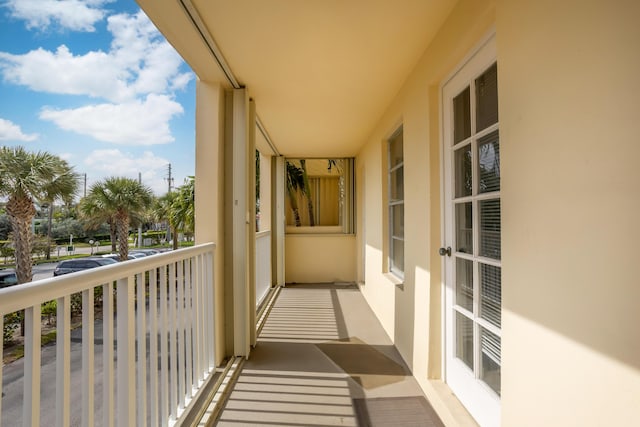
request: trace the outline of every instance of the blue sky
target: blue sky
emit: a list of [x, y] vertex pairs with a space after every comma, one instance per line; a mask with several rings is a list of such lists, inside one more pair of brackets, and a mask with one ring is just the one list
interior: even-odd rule
[[138, 173], [142, 173], [142, 181], [160, 195], [167, 190], [167, 165], [171, 163], [175, 186], [181, 185], [186, 177], [194, 174], [195, 136], [195, 75], [155, 28], [133, 0], [0, 0], [0, 146], [21, 146], [34, 151], [47, 151], [63, 157], [83, 176], [86, 172], [88, 186], [106, 176], [125, 176], [138, 179]]

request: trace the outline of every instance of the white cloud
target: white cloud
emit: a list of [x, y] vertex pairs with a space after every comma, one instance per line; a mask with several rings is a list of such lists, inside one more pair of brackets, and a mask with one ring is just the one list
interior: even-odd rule
[[16, 55], [0, 52], [0, 67], [4, 72], [4, 79], [9, 82], [27, 86], [33, 91], [77, 95], [86, 95], [110, 99], [128, 98], [131, 92], [126, 85], [127, 71], [119, 68], [106, 53], [99, 51], [90, 52], [81, 56], [74, 56], [65, 45], [61, 45], [54, 53], [40, 48], [29, 52], [23, 55]]
[[115, 0], [6, 0], [5, 5], [10, 11], [10, 15], [15, 18], [25, 20], [27, 29], [34, 29], [45, 30], [53, 25], [57, 25], [64, 29], [79, 31], [91, 32], [95, 31], [94, 24], [103, 19], [105, 15], [105, 11], [102, 6]]
[[161, 35], [141, 10], [135, 15], [121, 14], [110, 16], [108, 20], [108, 29], [114, 35], [109, 52], [92, 51], [82, 55], [75, 55], [63, 44], [54, 51], [49, 51], [41, 48], [19, 55], [0, 52], [0, 69], [6, 81], [28, 87], [32, 90], [59, 94], [86, 95], [97, 98], [103, 98], [113, 102], [122, 102], [153, 93], [167, 93], [184, 88], [193, 77], [192, 73], [180, 72], [182, 61], [180, 57]]
[[20, 126], [15, 124], [11, 121], [0, 118], [0, 141], [26, 141], [24, 142], [34, 141], [38, 138], [38, 134], [26, 134], [21, 130]]
[[39, 117], [44, 120], [52, 121], [60, 128], [93, 137], [98, 140], [117, 144], [136, 145], [151, 145], [168, 143], [174, 141], [169, 126], [169, 122], [173, 116], [183, 113], [183, 109], [181, 105], [165, 95], [148, 95], [144, 101], [136, 100], [121, 104], [101, 104], [85, 106], [80, 108], [59, 110], [47, 107], [42, 110]]
[[150, 151], [145, 151], [141, 156], [137, 156], [130, 153], [124, 153], [117, 149], [107, 149], [92, 151], [83, 163], [87, 166], [88, 181], [90, 177], [91, 183], [110, 176], [122, 176], [137, 179], [139, 173], [141, 173], [142, 183], [150, 187], [157, 195], [166, 192], [167, 184], [164, 180], [164, 176], [169, 160], [157, 156]]

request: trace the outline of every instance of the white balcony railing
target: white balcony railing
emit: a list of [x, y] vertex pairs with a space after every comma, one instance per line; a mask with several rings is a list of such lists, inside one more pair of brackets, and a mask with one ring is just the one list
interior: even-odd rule
[[[68, 427], [72, 419], [80, 421], [83, 426], [137, 426], [180, 425], [204, 386], [215, 373], [213, 257], [215, 245], [211, 243], [30, 283], [0, 290], [0, 328], [5, 314], [25, 310], [24, 384], [23, 393], [22, 426], [53, 424], [54, 414], [41, 410], [41, 400], [52, 396], [41, 396], [41, 305], [54, 299], [57, 303], [55, 386], [55, 425]], [[82, 294], [81, 341], [81, 369], [71, 364], [71, 309], [72, 295]], [[102, 363], [96, 363], [94, 330], [97, 324], [102, 330]], [[98, 287], [102, 287], [102, 320], [95, 318], [94, 295], [100, 295]], [[97, 407], [103, 415], [98, 419], [94, 416]], [[79, 378], [72, 378], [72, 372], [78, 372]], [[81, 398], [71, 398], [77, 395], [80, 388]], [[2, 367], [0, 363], [0, 381], [2, 377]]]
[[256, 307], [259, 306], [268, 293], [271, 287], [271, 232], [268, 230], [257, 233], [255, 243], [256, 249], [255, 266]]

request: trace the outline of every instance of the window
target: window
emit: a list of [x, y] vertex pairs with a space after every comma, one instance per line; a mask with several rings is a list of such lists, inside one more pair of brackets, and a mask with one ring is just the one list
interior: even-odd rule
[[389, 213], [389, 271], [400, 277], [404, 276], [404, 190], [403, 167], [403, 132], [402, 127], [388, 140], [388, 181], [389, 195], [388, 199]]
[[287, 159], [285, 163], [285, 196], [287, 233], [353, 233], [353, 159], [337, 159], [323, 158], [321, 159]]

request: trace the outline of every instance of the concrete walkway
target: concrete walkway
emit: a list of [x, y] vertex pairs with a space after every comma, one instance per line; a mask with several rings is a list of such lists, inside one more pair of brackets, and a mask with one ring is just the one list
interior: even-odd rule
[[257, 346], [244, 366], [236, 384], [217, 421], [218, 426], [260, 425], [271, 426], [437, 426], [443, 425], [427, 401], [418, 385], [355, 285], [298, 285], [283, 287], [260, 334]]

